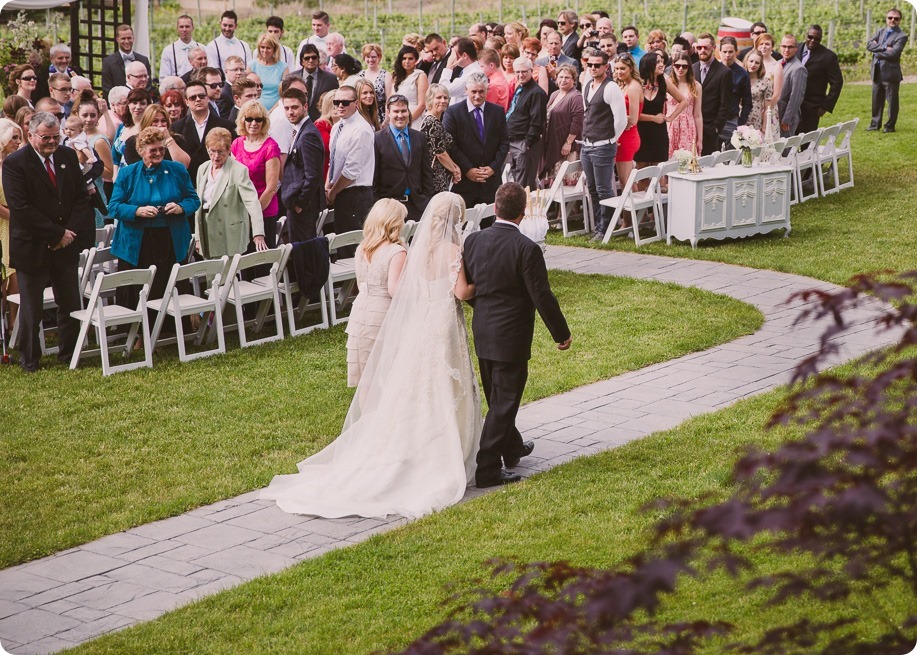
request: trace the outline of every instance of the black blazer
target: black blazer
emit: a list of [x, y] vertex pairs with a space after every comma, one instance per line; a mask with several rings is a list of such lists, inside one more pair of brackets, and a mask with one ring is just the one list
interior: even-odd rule
[[297, 205], [305, 214], [313, 214], [317, 220], [319, 212], [325, 208], [324, 178], [323, 174], [325, 151], [321, 135], [311, 120], [306, 118], [300, 123], [295, 140], [291, 146], [283, 171], [280, 194], [282, 202], [289, 212], [294, 212]]
[[447, 66], [448, 60], [451, 54], [451, 49], [450, 47], [440, 60], [436, 61], [421, 62], [418, 67], [426, 73], [430, 84], [437, 83], [449, 82], [452, 80], [442, 80], [442, 75]]
[[[65, 147], [58, 147], [53, 156], [57, 188], [52, 184], [40, 158], [31, 145], [27, 144], [9, 156], [3, 164], [2, 183], [10, 213], [10, 266], [26, 273], [38, 273], [47, 270], [53, 260], [59, 266], [77, 266], [80, 251], [93, 245], [95, 234], [94, 214], [75, 150]], [[52, 251], [64, 235], [65, 229], [73, 230], [77, 235], [75, 241], [68, 247]]]
[[492, 227], [470, 234], [464, 243], [463, 260], [468, 282], [475, 284], [474, 309], [472, 323], [476, 352], [479, 358], [505, 362], [523, 362], [530, 359], [534, 328], [534, 317], [536, 308], [556, 343], [562, 343], [570, 337], [570, 331], [556, 298], [551, 291], [542, 249], [512, 225], [495, 223]]
[[419, 212], [423, 212], [433, 193], [432, 167], [428, 163], [431, 158], [428, 141], [423, 133], [409, 128], [410, 146], [410, 161], [405, 163], [391, 130], [387, 126], [374, 135], [375, 167], [373, 189], [374, 202], [382, 198], [402, 199], [405, 189], [410, 189], [410, 202]]
[[[710, 129], [718, 133], [725, 125], [730, 116], [732, 101], [732, 71], [720, 62], [714, 59], [711, 64], [705, 80], [702, 84], [702, 116], [705, 130]], [[700, 62], [694, 64], [695, 79], [700, 80]]]
[[[126, 78], [124, 61], [119, 50], [104, 58], [102, 62], [102, 85], [104, 96], [107, 99], [109, 92], [113, 87], [126, 85]], [[148, 58], [135, 52], [133, 54], [136, 61], [140, 61], [146, 66], [148, 74], [151, 75], [151, 68]]]
[[[843, 77], [837, 56], [834, 52], [825, 47], [821, 46], [810, 51], [809, 57], [805, 64], [808, 73], [805, 92], [801, 106], [803, 114], [823, 108], [827, 112], [833, 112], [840, 95], [843, 84]], [[804, 45], [799, 50], [797, 55], [801, 62]]]
[[[172, 126], [172, 131], [183, 138], [185, 146], [184, 148], [189, 155], [191, 160], [189, 168], [189, 173], [192, 180], [197, 180], [197, 171], [200, 165], [210, 159], [203, 141], [199, 138], [193, 118], [189, 112], [186, 116], [178, 120]], [[204, 138], [214, 127], [222, 127], [229, 130], [233, 139], [237, 136], [234, 124], [218, 116], [211, 107], [209, 116], [205, 127]]]
[[[313, 123], [320, 118], [321, 114], [319, 102], [323, 94], [329, 91], [339, 88], [339, 83], [337, 77], [333, 74], [320, 68], [314, 73], [315, 82], [313, 86], [311, 97], [308, 100], [308, 115]], [[301, 77], [304, 81], [307, 76], [303, 68], [299, 68], [291, 74]]]
[[[493, 197], [501, 183], [502, 170], [509, 150], [509, 141], [507, 133], [505, 114], [503, 108], [493, 103], [485, 102], [483, 119], [485, 128], [485, 141], [481, 141], [475, 120], [467, 108], [467, 103], [463, 101], [450, 105], [443, 117], [443, 127], [453, 136], [453, 145], [449, 151], [450, 155], [462, 171], [463, 177], [451, 190], [460, 195], [480, 193], [493, 201]], [[486, 166], [493, 169], [495, 173], [483, 183], [473, 182], [464, 176], [469, 169]]]
[[566, 56], [570, 57], [576, 61], [578, 66], [581, 62], [582, 48], [579, 47], [578, 42], [579, 37], [578, 32], [575, 30], [566, 37], [563, 36], [562, 51]]

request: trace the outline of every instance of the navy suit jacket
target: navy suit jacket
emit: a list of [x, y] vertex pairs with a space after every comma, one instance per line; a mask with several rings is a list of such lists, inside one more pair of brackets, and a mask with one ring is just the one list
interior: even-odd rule
[[469, 283], [475, 284], [472, 325], [477, 356], [482, 359], [505, 362], [524, 362], [530, 359], [534, 328], [534, 315], [537, 310], [556, 343], [562, 343], [570, 337], [570, 331], [556, 298], [550, 288], [545, 261], [540, 247], [512, 225], [495, 223], [492, 227], [470, 234], [464, 244], [463, 254], [464, 268]]
[[374, 135], [375, 167], [373, 189], [373, 199], [390, 198], [401, 199], [406, 189], [410, 189], [410, 203], [420, 212], [424, 211], [433, 193], [432, 167], [429, 163], [431, 159], [428, 142], [424, 134], [414, 129], [409, 129], [410, 145], [410, 160], [406, 163], [403, 158], [390, 128], [385, 127]]
[[304, 214], [313, 214], [315, 219], [325, 206], [324, 181], [323, 176], [325, 151], [321, 135], [310, 118], [304, 118], [298, 128], [295, 140], [292, 144], [284, 167], [281, 188], [281, 200], [290, 213], [298, 206]]
[[[443, 127], [453, 136], [453, 144], [449, 151], [450, 155], [462, 170], [463, 178], [454, 185], [452, 191], [464, 197], [467, 195], [488, 198], [487, 202], [492, 203], [497, 189], [501, 183], [502, 170], [509, 150], [509, 142], [506, 126], [505, 113], [501, 106], [486, 101], [483, 106], [483, 119], [485, 130], [485, 140], [481, 140], [475, 120], [468, 110], [466, 100], [450, 105], [443, 117]], [[495, 173], [483, 183], [474, 182], [465, 177], [468, 169], [489, 166]]]
[[[10, 266], [26, 273], [38, 273], [48, 268], [53, 259], [57, 265], [77, 267], [81, 250], [93, 246], [95, 235], [94, 214], [75, 150], [60, 146], [53, 155], [56, 186], [52, 182], [39, 157], [31, 145], [27, 144], [12, 154], [4, 162], [2, 183], [10, 213]], [[51, 250], [62, 240], [66, 228], [78, 234], [72, 244], [58, 250]]]

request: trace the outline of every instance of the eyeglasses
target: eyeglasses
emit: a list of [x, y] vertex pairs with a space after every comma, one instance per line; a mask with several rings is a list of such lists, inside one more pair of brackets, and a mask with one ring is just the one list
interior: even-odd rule
[[215, 90], [220, 88], [224, 85], [223, 84], [219, 82], [217, 83], [210, 83], [206, 84], [207, 87], [213, 90]]
[[193, 95], [190, 95], [186, 96], [187, 101], [192, 102], [203, 100], [207, 98], [207, 94], [197, 94]]
[[814, 41], [818, 42], [822, 40], [822, 36], [820, 35], [806, 35], [806, 40], [810, 41]]
[[685, 70], [689, 68], [690, 67], [686, 64], [673, 64], [673, 68], [681, 70]]
[[566, 21], [557, 21], [557, 25], [560, 26], [564, 26], [568, 24]]
[[158, 154], [164, 154], [168, 150], [164, 147], [151, 147], [147, 146], [149, 147], [144, 148], [145, 153], [153, 155]]
[[59, 134], [45, 135], [40, 135], [36, 134], [35, 136], [43, 143], [50, 143], [59, 141], [61, 137]]
[[67, 87], [57, 88], [51, 87], [53, 91], [61, 92], [65, 92], [69, 93], [73, 91], [73, 87]]
[[138, 78], [142, 79], [150, 77], [146, 74], [128, 74], [127, 77]]
[[579, 25], [580, 28], [585, 30], [586, 29], [591, 29], [592, 27], [592, 25], [587, 23], [584, 23]]
[[387, 104], [389, 107], [393, 104], [398, 103], [409, 105], [409, 102], [405, 95], [396, 94], [389, 97]]
[[752, 36], [759, 36], [766, 33], [766, 30], [765, 30], [761, 29], [763, 30], [758, 30], [751, 32]]
[[900, 21], [902, 17], [898, 16], [887, 16], [886, 18], [887, 20], [896, 21]]
[[167, 103], [163, 105], [165, 109], [178, 108], [182, 108], [181, 104], [177, 103]]
[[31, 75], [27, 76], [22, 76], [19, 80], [26, 81], [33, 81], [37, 80], [37, 76]]
[[785, 45], [781, 44], [780, 48], [783, 49], [797, 49], [797, 45], [795, 44]]
[[700, 51], [704, 51], [712, 49], [712, 47], [711, 46], [703, 45], [695, 45], [695, 50]]
[[354, 101], [349, 99], [335, 99], [331, 101], [333, 105], [339, 107], [347, 107], [351, 105]]
[[590, 62], [585, 65], [590, 68], [600, 68], [604, 66], [606, 65], [600, 62]]
[[252, 123], [252, 122], [260, 124], [264, 122], [264, 118], [259, 116], [246, 116], [243, 120], [247, 123]]

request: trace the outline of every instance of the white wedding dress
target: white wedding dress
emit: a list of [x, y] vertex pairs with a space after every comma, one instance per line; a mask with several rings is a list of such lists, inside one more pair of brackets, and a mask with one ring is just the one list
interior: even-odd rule
[[432, 199], [420, 223], [397, 290], [366, 365], [340, 436], [323, 450], [298, 464], [298, 474], [276, 476], [260, 498], [275, 500], [285, 512], [334, 518], [346, 516], [383, 517], [392, 513], [413, 519], [458, 503], [472, 479], [482, 425], [480, 397], [472, 365], [465, 322], [460, 302], [452, 295], [461, 262], [459, 224], [464, 214], [464, 202], [456, 194], [440, 193]]

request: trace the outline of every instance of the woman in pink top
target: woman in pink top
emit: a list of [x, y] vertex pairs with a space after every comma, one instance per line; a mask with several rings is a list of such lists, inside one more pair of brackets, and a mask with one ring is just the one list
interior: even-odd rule
[[239, 111], [236, 122], [237, 132], [240, 136], [232, 142], [231, 151], [234, 158], [248, 168], [251, 180], [256, 189], [264, 216], [265, 241], [270, 248], [276, 247], [276, 227], [279, 211], [279, 204], [277, 193], [281, 170], [280, 149], [274, 139], [268, 136], [270, 125], [269, 115], [263, 105], [256, 100], [246, 102]]

